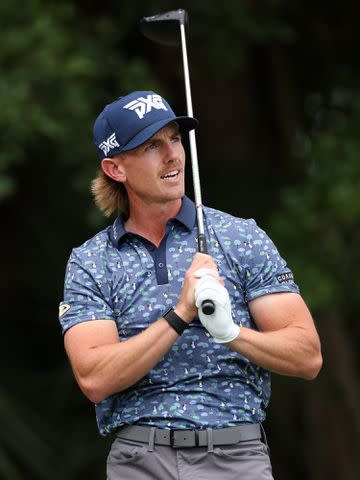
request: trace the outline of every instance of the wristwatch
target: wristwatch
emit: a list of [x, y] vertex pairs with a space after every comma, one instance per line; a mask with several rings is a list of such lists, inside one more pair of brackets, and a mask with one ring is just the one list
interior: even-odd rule
[[163, 316], [172, 328], [180, 335], [187, 329], [189, 325], [176, 314], [173, 307], [170, 307], [163, 315]]

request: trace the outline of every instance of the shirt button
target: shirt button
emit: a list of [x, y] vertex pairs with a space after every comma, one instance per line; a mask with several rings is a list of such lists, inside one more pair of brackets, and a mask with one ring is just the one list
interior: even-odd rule
[[159, 268], [163, 268], [164, 267], [164, 263], [160, 262], [159, 261], [158, 266]]

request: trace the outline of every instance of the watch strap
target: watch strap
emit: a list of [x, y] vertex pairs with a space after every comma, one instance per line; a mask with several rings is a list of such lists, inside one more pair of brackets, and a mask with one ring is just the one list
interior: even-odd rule
[[163, 315], [163, 317], [176, 332], [180, 335], [187, 329], [189, 325], [176, 314], [173, 307], [170, 307]]

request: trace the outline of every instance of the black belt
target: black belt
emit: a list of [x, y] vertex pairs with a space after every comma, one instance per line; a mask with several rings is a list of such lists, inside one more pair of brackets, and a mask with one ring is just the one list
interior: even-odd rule
[[[205, 429], [201, 429], [185, 430], [187, 429], [173, 430], [161, 429], [155, 428], [154, 443], [158, 445], [170, 446], [174, 448], [199, 447], [208, 445], [208, 431]], [[234, 444], [245, 441], [262, 439], [262, 430], [260, 424], [244, 424], [236, 427], [216, 429], [212, 429], [212, 441], [213, 445], [227, 445]], [[125, 426], [118, 429], [117, 436], [122, 438], [145, 443], [149, 443], [150, 437], [150, 433], [155, 427], [135, 426]]]

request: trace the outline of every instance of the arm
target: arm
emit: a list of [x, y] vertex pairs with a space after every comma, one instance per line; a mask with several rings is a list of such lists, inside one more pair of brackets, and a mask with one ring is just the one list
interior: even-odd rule
[[[74, 326], [65, 333], [65, 347], [76, 379], [81, 389], [90, 400], [97, 403], [112, 394], [128, 388], [145, 376], [163, 357], [177, 339], [178, 335], [165, 319], [161, 318], [141, 333], [125, 341], [120, 341], [115, 322], [108, 320], [98, 320], [81, 323]], [[190, 323], [197, 313], [194, 301], [194, 288], [197, 280], [193, 275], [194, 271], [200, 268], [216, 268], [214, 261], [210, 256], [197, 253], [185, 276], [181, 295], [175, 311], [185, 322]]]
[[165, 319], [161, 318], [137, 336], [125, 341], [120, 341], [115, 322], [107, 320], [98, 320], [77, 324], [65, 333], [65, 348], [72, 366], [75, 377], [81, 389], [88, 398], [96, 404], [111, 394], [126, 389], [141, 379], [152, 368], [157, 364], [179, 336]]
[[301, 296], [295, 293], [277, 293], [258, 297], [249, 303], [249, 309], [259, 331], [241, 327], [238, 337], [227, 344], [230, 348], [244, 356], [258, 365], [275, 373], [299, 377], [310, 380], [316, 377], [322, 367], [322, 358], [319, 338], [310, 313]]

